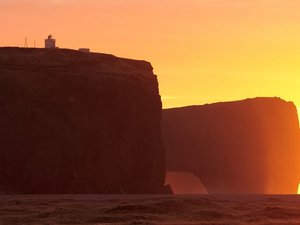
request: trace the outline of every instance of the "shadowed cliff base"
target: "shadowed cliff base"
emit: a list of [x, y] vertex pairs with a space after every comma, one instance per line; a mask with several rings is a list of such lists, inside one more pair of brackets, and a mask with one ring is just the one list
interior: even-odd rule
[[119, 58], [111, 55], [92, 53], [88, 54], [73, 50], [59, 49], [0, 48], [0, 189], [5, 192], [28, 193], [163, 193], [165, 172], [164, 157], [164, 150], [161, 138], [161, 101], [158, 89], [158, 81], [149, 62]]
[[201, 180], [209, 193], [241, 193], [296, 194], [300, 176], [300, 145], [299, 126], [296, 107], [292, 102], [287, 102], [279, 98], [256, 98], [233, 102], [209, 104], [201, 106], [193, 106], [163, 110], [162, 128], [164, 141], [166, 148], [166, 163], [168, 171], [188, 171], [198, 176]]

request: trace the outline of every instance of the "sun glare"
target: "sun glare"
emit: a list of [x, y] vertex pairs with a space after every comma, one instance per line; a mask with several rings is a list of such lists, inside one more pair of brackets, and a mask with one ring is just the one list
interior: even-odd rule
[[297, 194], [299, 194], [300, 196], [300, 184], [299, 182]]

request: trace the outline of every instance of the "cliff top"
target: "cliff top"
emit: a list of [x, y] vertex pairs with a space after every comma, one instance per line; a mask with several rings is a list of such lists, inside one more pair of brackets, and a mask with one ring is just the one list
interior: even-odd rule
[[249, 98], [242, 100], [236, 101], [222, 102], [200, 105], [196, 105], [174, 108], [164, 109], [164, 113], [171, 113], [175, 115], [180, 116], [180, 112], [184, 111], [185, 112], [193, 114], [203, 113], [209, 115], [212, 113], [217, 113], [220, 115], [224, 115], [225, 112], [244, 112], [250, 114], [256, 113], [260, 114], [264, 114], [269, 116], [274, 115], [280, 116], [281, 119], [287, 115], [294, 121], [298, 129], [299, 123], [298, 114], [296, 106], [293, 102], [284, 100], [278, 97], [258, 97], [254, 98]]
[[98, 68], [103, 72], [112, 73], [127, 74], [148, 77], [148, 76], [153, 77], [153, 69], [150, 63], [142, 60], [136, 60], [117, 57], [109, 54], [97, 53], [86, 53], [75, 50], [67, 49], [55, 49], [33, 48], [4, 47], [0, 47], [0, 65], [5, 65], [5, 67], [23, 67], [29, 68], [35, 66], [51, 68], [61, 67], [75, 69], [86, 69], [93, 68], [93, 71]]
[[177, 107], [165, 109], [164, 110], [188, 109], [201, 108], [210, 107], [208, 108], [215, 107], [224, 106], [237, 105], [250, 104], [248, 103], [257, 104], [288, 104], [296, 108], [295, 104], [293, 102], [284, 100], [279, 97], [258, 97], [254, 98], [249, 98], [241, 100], [224, 102], [219, 102], [207, 104], [199, 105], [193, 105], [189, 106]]

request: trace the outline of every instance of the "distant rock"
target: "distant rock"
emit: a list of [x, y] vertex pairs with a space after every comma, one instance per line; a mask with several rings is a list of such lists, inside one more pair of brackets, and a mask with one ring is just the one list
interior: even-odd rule
[[297, 193], [297, 189], [300, 178], [300, 134], [296, 106], [291, 102], [287, 102], [278, 98], [257, 98], [240, 101], [211, 104], [163, 110], [162, 128], [164, 141], [166, 148], [166, 166], [168, 171], [188, 171], [198, 176], [201, 180], [209, 193], [228, 193], [293, 194]]
[[78, 51], [62, 49], [40, 49], [0, 48], [0, 187], [6, 187], [10, 192], [27, 193], [143, 193], [163, 193], [165, 172], [164, 157], [164, 150], [161, 138], [161, 101], [158, 89], [158, 81], [149, 62], [118, 58], [112, 55], [91, 53], [87, 54]]
[[207, 194], [207, 191], [199, 178], [191, 173], [185, 172], [169, 172], [167, 171], [166, 175], [166, 179], [165, 183], [170, 185], [174, 194]]

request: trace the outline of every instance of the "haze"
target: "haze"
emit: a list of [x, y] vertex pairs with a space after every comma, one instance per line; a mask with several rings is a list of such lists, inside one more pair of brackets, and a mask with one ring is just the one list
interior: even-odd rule
[[0, 21], [1, 33], [0, 46], [23, 46], [26, 36], [31, 47], [36, 39], [37, 47], [43, 47], [43, 40], [48, 34], [52, 34], [57, 40], [57, 44], [63, 48], [72, 48], [87, 47], [96, 52], [108, 53], [129, 58], [144, 59], [151, 62], [155, 69], [155, 73], [159, 75], [160, 90], [165, 108], [178, 106], [239, 99], [260, 96], [279, 96], [287, 100], [293, 101], [300, 107], [299, 77], [300, 67], [300, 16], [299, 12], [300, 2], [295, 0], [158, 0], [146, 1], [130, 0], [42, 0], [0, 0]]

